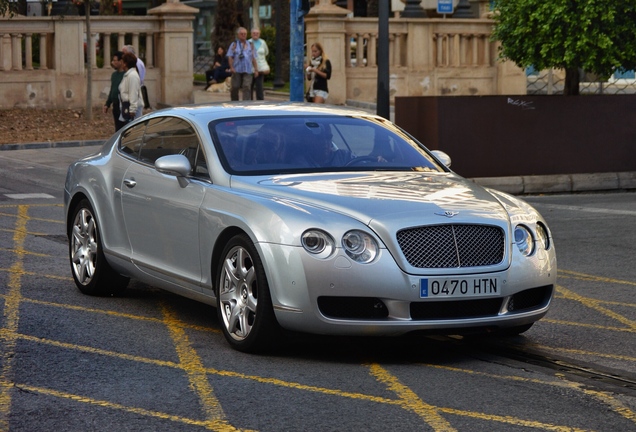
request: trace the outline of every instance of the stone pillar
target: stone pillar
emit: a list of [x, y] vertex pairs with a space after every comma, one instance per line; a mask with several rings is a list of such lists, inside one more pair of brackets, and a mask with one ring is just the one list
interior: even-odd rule
[[488, 0], [472, 0], [473, 3], [477, 3], [478, 17], [481, 18], [489, 18], [492, 12], [491, 10], [490, 1]]
[[[75, 16], [68, 16], [64, 17], [54, 17], [53, 58], [53, 67], [56, 79], [50, 88], [54, 106], [61, 107], [75, 107], [84, 105], [87, 91], [87, 76], [85, 67], [84, 44], [85, 30], [84, 26], [85, 17]], [[86, 48], [90, 48], [91, 40], [90, 35], [86, 41]]]
[[162, 70], [161, 79], [159, 86], [160, 94], [156, 99], [161, 103], [168, 105], [184, 104], [193, 102], [192, 92], [194, 47], [193, 38], [193, 22], [199, 9], [185, 5], [176, 0], [168, 0], [167, 2], [148, 11], [148, 15], [157, 15], [160, 22], [160, 29], [156, 41], [156, 66]]
[[329, 91], [328, 104], [345, 104], [347, 92], [346, 75], [346, 54], [345, 49], [347, 41], [345, 30], [345, 18], [351, 11], [331, 4], [330, 0], [320, 0], [320, 3], [313, 7], [305, 17], [305, 27], [307, 46], [307, 59], [311, 55], [310, 48], [313, 43], [318, 42], [323, 46], [324, 51], [331, 63], [332, 69], [332, 75], [328, 83]]

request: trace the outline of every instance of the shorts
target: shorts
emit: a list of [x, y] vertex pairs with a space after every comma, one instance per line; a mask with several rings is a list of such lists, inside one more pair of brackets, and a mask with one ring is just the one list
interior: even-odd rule
[[320, 90], [314, 90], [313, 92], [313, 96], [316, 97], [320, 97], [324, 99], [326, 101], [328, 97], [328, 92]]

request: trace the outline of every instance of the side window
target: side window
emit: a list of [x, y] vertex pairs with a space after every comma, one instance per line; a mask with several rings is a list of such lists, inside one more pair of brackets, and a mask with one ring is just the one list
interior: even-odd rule
[[188, 158], [195, 173], [197, 170], [197, 158], [202, 159], [203, 155], [200, 147], [198, 138], [193, 128], [184, 120], [174, 117], [162, 117], [149, 120], [143, 139], [143, 147], [140, 154], [140, 160], [147, 163], [153, 164], [159, 158], [163, 156], [175, 154], [183, 154]]
[[193, 176], [206, 179], [210, 179], [209, 174], [207, 162], [203, 151], [200, 145], [199, 147], [195, 158], [194, 164], [192, 164], [193, 170]]
[[139, 158], [139, 153], [142, 147], [144, 130], [145, 131], [146, 124], [145, 122], [127, 130], [122, 136], [120, 143], [120, 150], [124, 153], [136, 158]]

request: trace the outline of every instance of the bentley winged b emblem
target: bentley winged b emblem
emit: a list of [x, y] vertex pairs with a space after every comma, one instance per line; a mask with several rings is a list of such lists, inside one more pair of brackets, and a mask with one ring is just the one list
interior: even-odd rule
[[437, 212], [433, 213], [436, 215], [443, 216], [450, 218], [451, 218], [459, 214], [459, 212], [453, 211], [445, 211], [441, 212]]

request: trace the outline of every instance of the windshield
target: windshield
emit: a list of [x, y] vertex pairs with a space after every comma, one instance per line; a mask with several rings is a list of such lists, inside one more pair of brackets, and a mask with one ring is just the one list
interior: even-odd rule
[[335, 172], [371, 170], [445, 171], [428, 152], [400, 130], [385, 124], [381, 119], [338, 116], [300, 116], [296, 117], [282, 116], [272, 117], [245, 118], [217, 121], [210, 124], [210, 130], [218, 153], [226, 169], [232, 174], [253, 175], [306, 172]]

